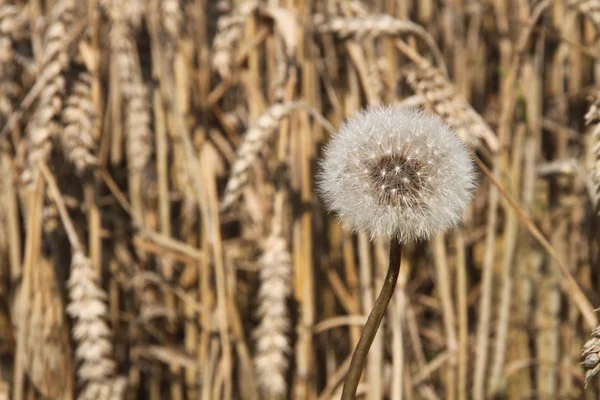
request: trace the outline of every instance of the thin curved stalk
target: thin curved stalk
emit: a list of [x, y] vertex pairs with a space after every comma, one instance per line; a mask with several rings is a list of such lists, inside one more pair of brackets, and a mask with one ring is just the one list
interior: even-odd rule
[[399, 274], [401, 261], [401, 244], [392, 239], [390, 246], [389, 264], [384, 283], [380, 293], [369, 316], [362, 333], [351, 360], [349, 369], [345, 379], [341, 400], [350, 400], [354, 399], [366, 358], [372, 343], [379, 328], [387, 307], [394, 292]]

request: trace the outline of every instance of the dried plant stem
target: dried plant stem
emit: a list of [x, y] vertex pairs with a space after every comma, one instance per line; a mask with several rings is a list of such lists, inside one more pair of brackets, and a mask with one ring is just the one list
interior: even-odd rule
[[451, 286], [452, 282], [450, 276], [446, 247], [443, 232], [434, 237], [433, 242], [435, 265], [437, 279], [436, 286], [441, 301], [447, 349], [451, 356], [450, 361], [450, 368], [446, 368], [446, 399], [454, 399], [456, 392], [456, 355], [457, 347], [455, 315], [453, 298], [451, 292]]
[[568, 292], [573, 296], [573, 300], [582, 316], [590, 328], [597, 326], [598, 319], [594, 313], [593, 308], [589, 300], [585, 295], [567, 266], [550, 243], [514, 199], [490, 172], [489, 170], [478, 157], [474, 157], [481, 170], [502, 195], [505, 199], [516, 212], [519, 218], [528, 230], [546, 251], [559, 267], [565, 279], [560, 282], [561, 287], [563, 291]]
[[[21, 251], [22, 247], [21, 236], [21, 229], [19, 223], [17, 196], [16, 190], [13, 185], [6, 185], [0, 197], [5, 199], [0, 203], [6, 212], [6, 227], [8, 235], [11, 238], [9, 251], [10, 273], [11, 279], [14, 283], [22, 276], [21, 259]], [[0, 149], [0, 172], [7, 183], [14, 179], [14, 173], [11, 167], [13, 161], [11, 156], [6, 152]]]
[[[498, 393], [502, 388], [502, 380], [504, 377], [504, 372], [503, 365], [505, 364], [507, 341], [507, 337], [510, 321], [510, 308], [513, 295], [513, 273], [514, 257], [517, 243], [518, 233], [518, 219], [514, 211], [508, 208], [507, 212], [506, 223], [504, 230], [504, 237], [505, 249], [503, 253], [502, 270], [502, 288], [500, 300], [498, 306], [498, 317], [496, 322], [494, 351], [490, 371], [488, 383], [488, 395]], [[511, 168], [511, 181], [516, 182], [520, 181], [519, 176], [521, 161], [521, 152], [525, 125], [520, 125], [515, 138], [515, 143], [514, 158]], [[513, 190], [518, 193], [518, 188]], [[520, 194], [514, 193], [516, 197]]]
[[[23, 276], [26, 278], [30, 276], [33, 265], [36, 261], [37, 255], [41, 240], [43, 222], [41, 217], [44, 200], [44, 194], [45, 186], [44, 181], [40, 179], [36, 179], [27, 194], [28, 212], [26, 216], [28, 229], [24, 244], [24, 257], [22, 271]], [[27, 356], [26, 347], [26, 333], [25, 329], [18, 329], [15, 353], [13, 380], [13, 399], [17, 400], [21, 400], [25, 398], [24, 387], [26, 370], [25, 365]], [[30, 306], [31, 279], [23, 279], [22, 288], [23, 292], [22, 309], [28, 310]], [[25, 315], [20, 315], [17, 323], [23, 324], [25, 319]]]
[[401, 260], [401, 244], [394, 240], [390, 242], [389, 264], [383, 286], [365, 325], [363, 332], [354, 352], [347, 375], [345, 379], [342, 395], [342, 400], [349, 400], [354, 399], [367, 354], [374, 339], [395, 289], [397, 280], [399, 275]]
[[83, 251], [83, 247], [79, 238], [73, 222], [69, 216], [67, 209], [55, 179], [45, 163], [43, 162], [38, 162], [37, 164], [48, 186], [48, 191], [55, 203], [63, 223], [66, 234], [73, 251]]
[[467, 288], [466, 257], [464, 233], [463, 227], [456, 230], [455, 239], [455, 243], [457, 251], [456, 260], [456, 288], [457, 306], [458, 328], [458, 347], [457, 351], [458, 355], [457, 390], [457, 398], [460, 400], [467, 400], [468, 346], [468, 311]]
[[[476, 351], [474, 375], [472, 391], [473, 398], [477, 400], [483, 400], [485, 388], [485, 374], [487, 365], [491, 312], [493, 273], [495, 254], [496, 229], [498, 221], [498, 212], [499, 194], [495, 187], [491, 186], [489, 193], [489, 206], [487, 219], [486, 248], [483, 264], [481, 297], [479, 304], [479, 310], [476, 341]], [[498, 167], [496, 165], [493, 174], [498, 175]], [[493, 177], [491, 172], [489, 177]]]
[[406, 296], [403, 281], [406, 279], [401, 279], [400, 288], [395, 294], [393, 306], [390, 311], [390, 316], [392, 335], [392, 377], [393, 375], [390, 400], [402, 400], [402, 393], [404, 381], [403, 378], [404, 353], [403, 324], [403, 313]]

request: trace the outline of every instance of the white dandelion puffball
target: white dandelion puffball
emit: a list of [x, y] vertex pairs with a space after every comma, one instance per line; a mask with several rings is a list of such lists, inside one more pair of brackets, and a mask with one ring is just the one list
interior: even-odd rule
[[414, 108], [396, 105], [381, 107], [372, 107], [362, 111], [343, 124], [326, 148], [318, 178], [318, 187], [327, 207], [338, 215], [347, 227], [369, 233], [371, 237], [388, 236], [403, 242], [429, 238], [434, 232], [454, 227], [461, 219], [462, 215], [472, 196], [472, 191], [475, 185], [475, 173], [472, 157], [463, 143], [439, 117]]

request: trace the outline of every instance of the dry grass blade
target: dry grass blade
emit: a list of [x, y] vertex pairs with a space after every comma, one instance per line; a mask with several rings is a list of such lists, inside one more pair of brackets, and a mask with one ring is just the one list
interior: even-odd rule
[[291, 286], [292, 264], [286, 241], [283, 237], [276, 233], [270, 236], [265, 245], [265, 251], [259, 261], [261, 265], [260, 278], [260, 288], [258, 294], [258, 316], [261, 322], [254, 332], [256, 343], [256, 352], [254, 360], [261, 389], [270, 398], [284, 398], [288, 390], [286, 378], [291, 350], [289, 334], [291, 330], [291, 323], [287, 306], [287, 302], [292, 290]]

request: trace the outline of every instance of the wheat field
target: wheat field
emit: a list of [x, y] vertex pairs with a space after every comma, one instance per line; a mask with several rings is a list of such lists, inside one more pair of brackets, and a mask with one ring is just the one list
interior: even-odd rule
[[389, 241], [346, 229], [324, 208], [315, 181], [324, 147], [341, 123], [363, 107], [397, 103], [423, 108], [441, 116], [473, 151], [478, 172], [476, 193], [459, 227], [406, 247], [394, 296], [369, 354], [358, 392], [364, 399], [597, 399], [600, 395], [600, 329], [596, 308], [600, 306], [600, 1], [594, 0], [19, 0], [0, 0], [0, 400], [69, 399], [303, 399], [339, 399], [351, 356], [384, 277]]

